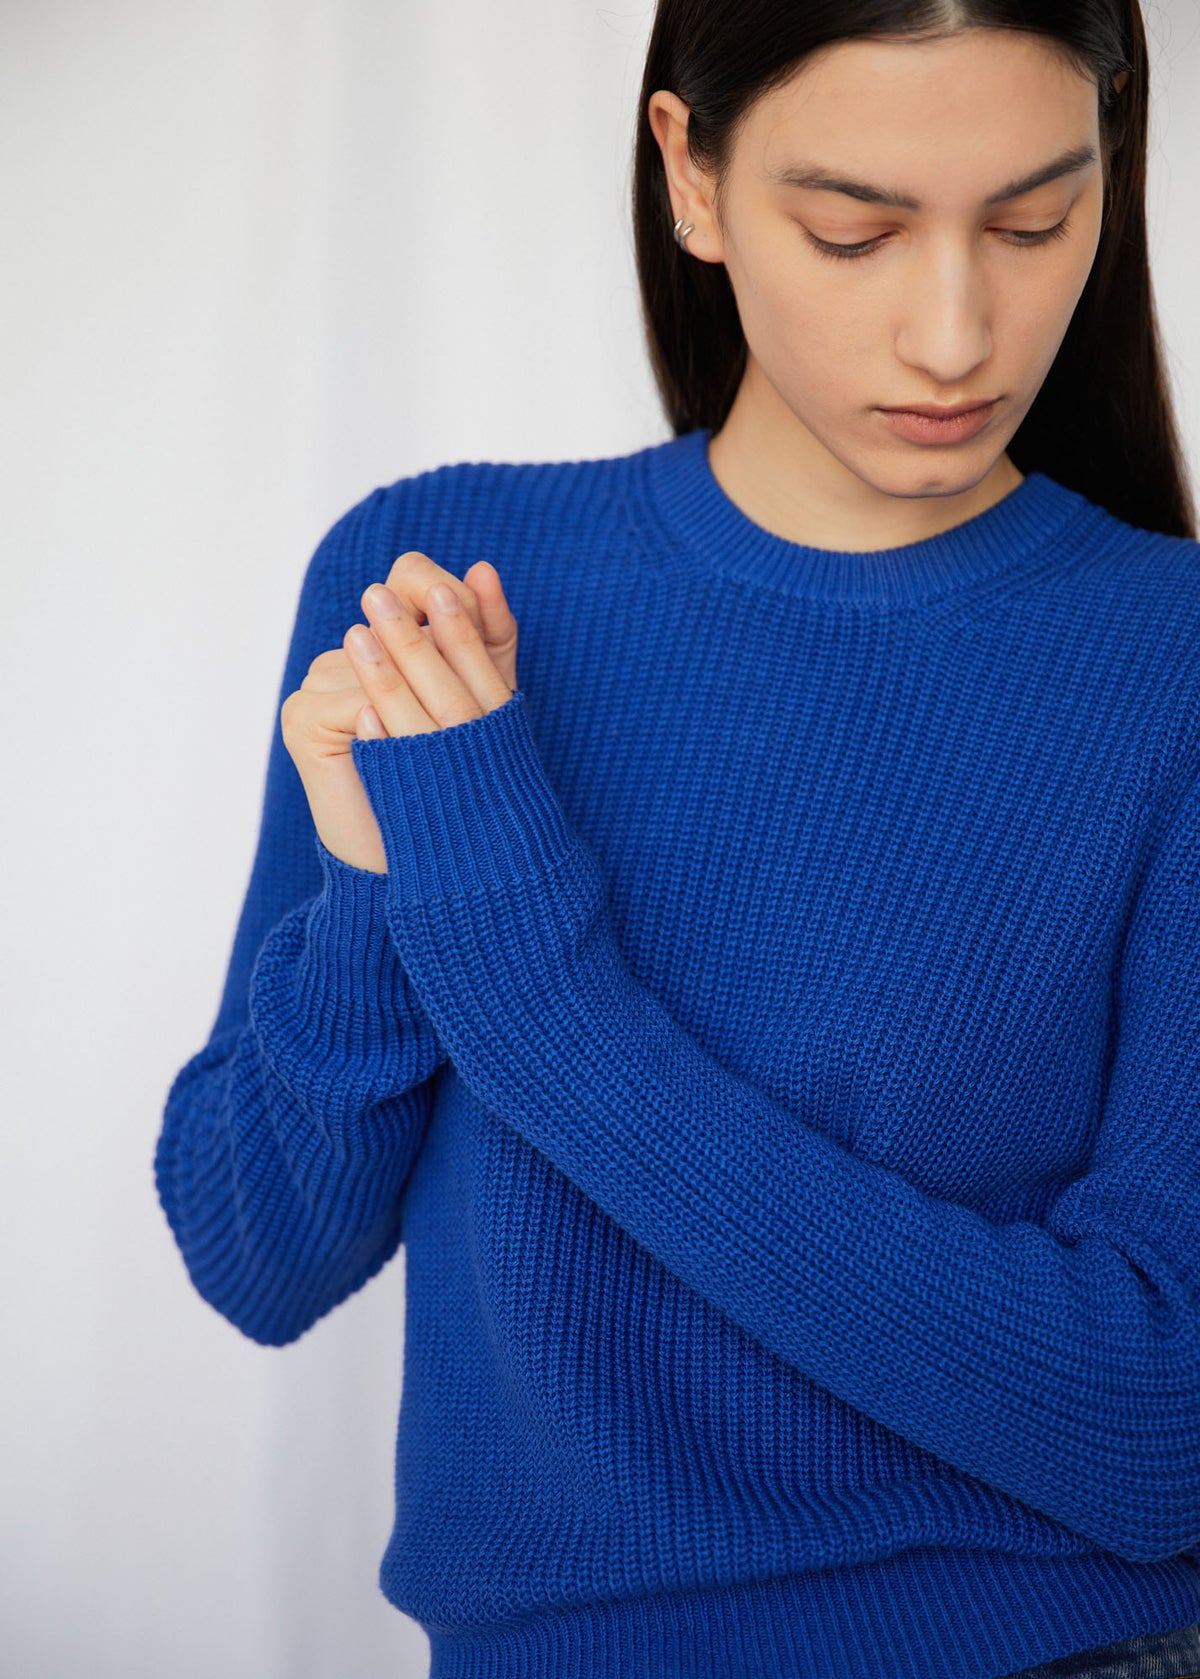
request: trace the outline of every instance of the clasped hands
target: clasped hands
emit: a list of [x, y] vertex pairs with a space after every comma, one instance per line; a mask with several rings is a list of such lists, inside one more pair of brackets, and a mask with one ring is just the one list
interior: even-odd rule
[[[360, 598], [369, 625], [351, 625], [341, 646], [314, 657], [300, 687], [285, 698], [280, 716], [282, 738], [302, 781], [318, 836], [332, 856], [359, 869], [386, 874], [385, 847], [352, 757], [352, 741], [432, 733], [482, 716], [507, 702], [516, 690], [517, 625], [494, 567], [484, 560], [474, 563], [461, 580], [420, 552], [408, 551], [395, 559], [384, 585], [372, 584]], [[446, 608], [437, 597], [439, 586], [448, 589], [455, 605]]]
[[495, 568], [487, 561], [476, 562], [461, 581], [423, 554], [415, 551], [402, 554], [392, 565], [386, 584], [371, 584], [360, 599], [370, 626], [354, 625], [347, 630], [342, 644], [366, 700], [355, 721], [358, 738], [407, 735], [438, 730], [481, 716], [509, 700], [516, 687], [517, 626]]

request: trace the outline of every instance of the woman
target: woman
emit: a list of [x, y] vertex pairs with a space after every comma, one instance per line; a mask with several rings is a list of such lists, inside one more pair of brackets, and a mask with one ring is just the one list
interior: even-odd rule
[[551, 463], [457, 463], [375, 490], [334, 525], [308, 566], [284, 676], [255, 864], [213, 1032], [170, 1088], [155, 1163], [161, 1200], [198, 1292], [254, 1341], [292, 1342], [406, 1247], [407, 1318], [393, 1526], [379, 1585], [430, 1637], [433, 1679], [540, 1674], [988, 1679], [1003, 1674], [1200, 1674], [1200, 557], [1155, 330], [1145, 241], [1146, 43], [1135, 0], [842, 0], [836, 5], [660, 0], [644, 75], [633, 192], [647, 335], [673, 438], [619, 459]]

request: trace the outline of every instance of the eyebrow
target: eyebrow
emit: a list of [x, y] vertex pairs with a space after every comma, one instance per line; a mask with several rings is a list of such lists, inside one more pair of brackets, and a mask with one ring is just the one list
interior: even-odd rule
[[[801, 165], [771, 169], [766, 177], [771, 183], [844, 194], [864, 202], [920, 212], [924, 207], [920, 201], [908, 195], [843, 178], [819, 167]], [[984, 207], [989, 207], [1012, 200], [1068, 174], [1077, 172], [1095, 163], [1098, 155], [1092, 145], [1086, 144], [1070, 150], [1027, 175], [1014, 180], [983, 200]]]

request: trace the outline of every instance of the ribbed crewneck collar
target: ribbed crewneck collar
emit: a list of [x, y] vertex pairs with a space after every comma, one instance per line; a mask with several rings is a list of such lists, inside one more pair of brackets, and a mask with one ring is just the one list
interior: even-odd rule
[[956, 591], [1043, 555], [1047, 544], [1093, 506], [1086, 498], [1039, 471], [1030, 472], [1014, 490], [983, 512], [931, 538], [872, 552], [837, 551], [794, 543], [756, 524], [727, 496], [712, 472], [707, 451], [712, 428], [700, 428], [641, 452], [641, 489], [647, 513], [657, 527], [651, 537], [681, 543], [709, 569], [798, 596], [869, 606], [906, 608]]

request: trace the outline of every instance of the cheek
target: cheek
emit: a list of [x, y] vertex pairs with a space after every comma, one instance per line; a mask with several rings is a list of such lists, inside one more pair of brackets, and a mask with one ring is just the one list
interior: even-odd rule
[[1087, 258], [1076, 261], [1064, 286], [1064, 327], [1074, 310], [1086, 286], [1094, 265], [1099, 239], [1098, 232], [1095, 241], [1089, 246]]
[[826, 277], [793, 253], [790, 264], [778, 259], [764, 262], [751, 283], [736, 291], [744, 335], [751, 353], [771, 381], [795, 410], [813, 415], [827, 406], [834, 410], [845, 405], [848, 387], [860, 379], [863, 367], [880, 356], [880, 316], [839, 276]]
[[1100, 238], [1099, 199], [1092, 204], [1076, 206], [1075, 233], [1068, 243], [1051, 247], [1046, 253], [1033, 255], [1024, 270], [1015, 274], [1007, 300], [1009, 313], [1029, 340], [1046, 339], [1060, 340], [1069, 325], [1093, 269]]
[[844, 302], [840, 318], [815, 295], [816, 288], [795, 288], [772, 298], [769, 307], [760, 295], [763, 311], [746, 332], [748, 346], [762, 370], [793, 411], [817, 427], [843, 413], [854, 391], [870, 379], [870, 370], [880, 359], [879, 341], [871, 335], [870, 321], [843, 318], [847, 313]]
[[1005, 298], [1004, 310], [1008, 336], [1034, 353], [1043, 350], [1055, 351], [1066, 333], [1088, 279], [1092, 262], [1065, 255], [1061, 260], [1041, 263], [1018, 283], [1015, 279]]
[[854, 307], [851, 287], [818, 273], [793, 241], [773, 239], [754, 250], [741, 253], [741, 261], [728, 267], [745, 335], [752, 349], [765, 352], [774, 345], [775, 353], [802, 359], [816, 359], [846, 341], [848, 329], [853, 334]]

